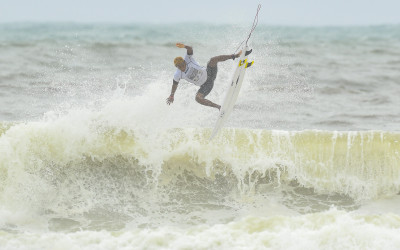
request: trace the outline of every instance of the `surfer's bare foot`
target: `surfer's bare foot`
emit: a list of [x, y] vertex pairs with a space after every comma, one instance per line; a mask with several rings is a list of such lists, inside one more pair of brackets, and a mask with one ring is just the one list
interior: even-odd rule
[[221, 106], [219, 105], [215, 108], [218, 108], [219, 111], [221, 108]]
[[234, 61], [234, 59], [239, 57], [241, 55], [242, 51], [238, 51], [240, 52], [236, 54], [232, 54], [231, 56], [231, 60], [232, 58]]

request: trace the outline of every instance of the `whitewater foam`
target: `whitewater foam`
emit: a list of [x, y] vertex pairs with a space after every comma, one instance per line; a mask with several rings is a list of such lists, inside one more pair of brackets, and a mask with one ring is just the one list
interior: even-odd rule
[[42, 233], [23, 233], [17, 234], [1, 231], [0, 246], [9, 249], [53, 249], [57, 245], [56, 249], [91, 249], [95, 248], [104, 249], [246, 249], [390, 249], [399, 249], [400, 241], [397, 236], [400, 232], [400, 216], [391, 214], [381, 215], [365, 215], [354, 213], [350, 214], [333, 209], [327, 212], [298, 216], [257, 217], [249, 216], [237, 221], [225, 224], [195, 226], [188, 229], [165, 227], [151, 230], [147, 229], [135, 229], [115, 232], [103, 231], [83, 231], [71, 233], [58, 233], [54, 232]]
[[[37, 197], [39, 192], [44, 197], [53, 197], [54, 183], [63, 175], [75, 176], [86, 171], [90, 175], [95, 174], [89, 169], [101, 167], [105, 171], [110, 167], [124, 166], [121, 171], [132, 168], [141, 173], [141, 182], [158, 186], [159, 182], [166, 184], [186, 172], [193, 174], [197, 178], [205, 178], [213, 182], [217, 177], [234, 186], [239, 193], [248, 194], [262, 190], [263, 184], [278, 186], [294, 182], [301, 187], [310, 188], [316, 193], [329, 195], [340, 194], [359, 201], [394, 195], [400, 191], [400, 171], [399, 167], [400, 133], [377, 131], [353, 132], [305, 131], [277, 131], [225, 128], [214, 142], [208, 143], [210, 129], [163, 129], [154, 131], [129, 129], [110, 126], [100, 114], [81, 110], [53, 121], [33, 122], [11, 125], [0, 138], [0, 147], [3, 159], [0, 165], [2, 181], [0, 189], [3, 202], [9, 206], [15, 201], [15, 206], [35, 192]], [[25, 191], [16, 196], [14, 192], [22, 186]], [[86, 187], [89, 193], [95, 192]], [[75, 182], [71, 176], [70, 182]]]

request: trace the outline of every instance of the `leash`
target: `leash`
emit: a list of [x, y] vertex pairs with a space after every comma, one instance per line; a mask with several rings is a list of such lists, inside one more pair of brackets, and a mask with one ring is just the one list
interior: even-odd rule
[[257, 11], [253, 21], [252, 27], [247, 38], [248, 39], [243, 40], [237, 48], [234, 53], [236, 53], [240, 47], [241, 47], [244, 42], [245, 42], [246, 46], [248, 42], [248, 41], [250, 38], [258, 23], [258, 15], [261, 8], [261, 4], [259, 4], [257, 8]]

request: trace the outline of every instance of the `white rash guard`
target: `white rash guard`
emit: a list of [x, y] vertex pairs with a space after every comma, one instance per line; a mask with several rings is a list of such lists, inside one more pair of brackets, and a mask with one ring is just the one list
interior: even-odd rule
[[193, 57], [193, 55], [186, 55], [184, 59], [186, 63], [186, 69], [184, 72], [179, 69], [175, 72], [174, 77], [174, 81], [178, 82], [181, 80], [179, 79], [184, 79], [198, 86], [200, 86], [206, 82], [207, 78], [207, 73], [206, 68], [201, 66], [197, 63]]

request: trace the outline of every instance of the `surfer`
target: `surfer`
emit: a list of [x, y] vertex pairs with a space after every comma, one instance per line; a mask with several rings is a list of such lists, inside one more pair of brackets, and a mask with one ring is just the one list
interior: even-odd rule
[[195, 60], [193, 56], [193, 48], [182, 43], [176, 43], [177, 48], [185, 48], [187, 51], [185, 58], [179, 57], [174, 58], [174, 64], [177, 68], [173, 78], [173, 83], [170, 96], [169, 96], [166, 101], [169, 106], [174, 100], [174, 95], [180, 80], [184, 79], [200, 87], [196, 95], [195, 100], [199, 103], [203, 105], [213, 107], [219, 109], [222, 107], [205, 98], [211, 91], [214, 85], [217, 73], [217, 66], [218, 62], [222, 62], [230, 59], [234, 59], [240, 56], [241, 50], [239, 53], [230, 55], [222, 55], [211, 58], [207, 64], [207, 67], [205, 68], [199, 65]]

